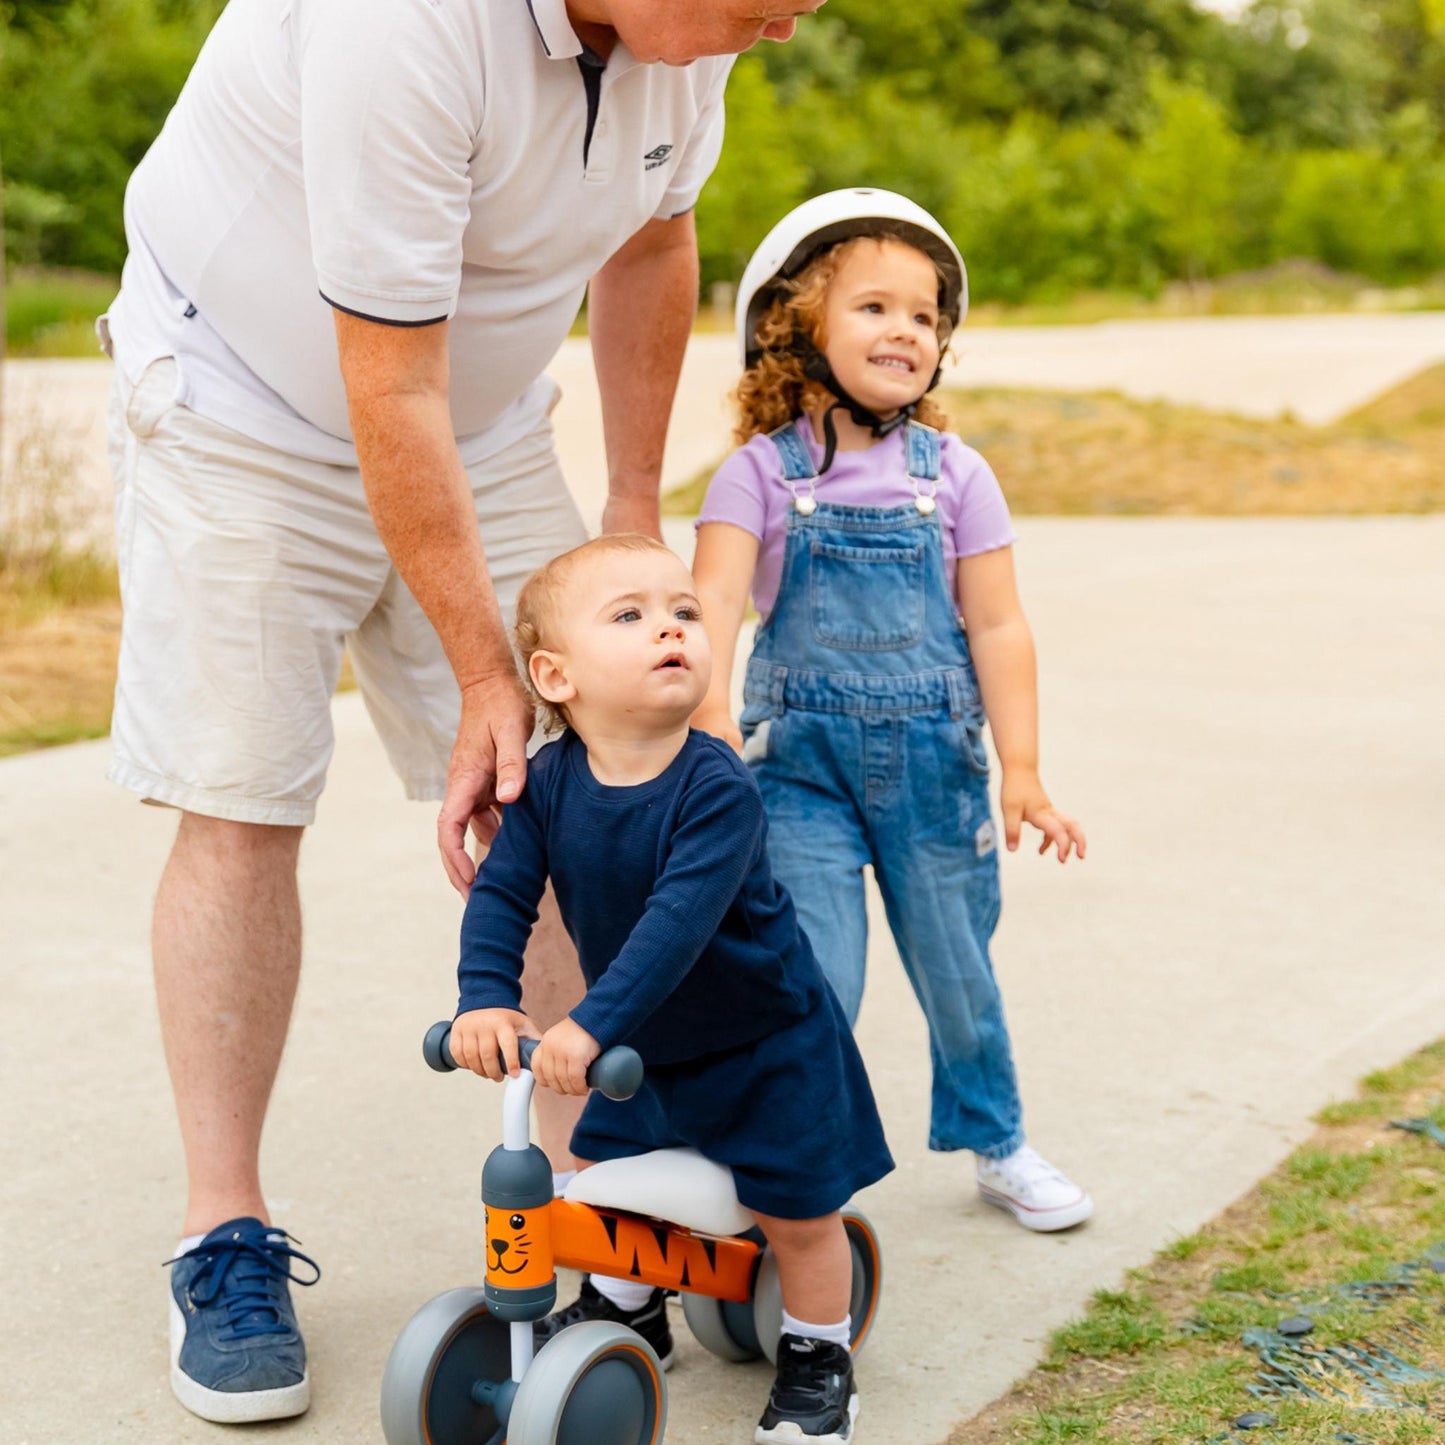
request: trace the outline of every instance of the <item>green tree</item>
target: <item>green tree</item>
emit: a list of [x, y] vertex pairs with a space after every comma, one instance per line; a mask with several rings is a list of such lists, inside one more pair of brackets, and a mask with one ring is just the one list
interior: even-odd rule
[[1384, 100], [1387, 107], [1393, 110], [1413, 100], [1424, 101], [1438, 123], [1445, 127], [1445, 0], [1372, 0], [1371, 9], [1377, 18], [1377, 31], [1379, 43], [1391, 67]]
[[1238, 24], [1222, 27], [1214, 40], [1215, 73], [1222, 73], [1241, 133], [1293, 148], [1367, 145], [1376, 139], [1391, 75], [1390, 61], [1378, 41], [1379, 14], [1355, 0], [1260, 0], [1241, 16]]
[[704, 287], [718, 280], [737, 280], [753, 248], [780, 217], [807, 195], [808, 172], [766, 69], [758, 56], [748, 55], [735, 65], [729, 85], [725, 142], [717, 167], [699, 201], [696, 216]]
[[1218, 101], [1195, 86], [1176, 84], [1157, 72], [1151, 83], [1153, 114], [1139, 146], [1138, 171], [1144, 206], [1155, 218], [1157, 247], [1170, 273], [1194, 280], [1215, 273], [1231, 259], [1234, 231], [1231, 210], [1242, 147]]
[[1000, 60], [996, 46], [971, 17], [969, 0], [912, 0], [907, 4], [880, 5], [876, 0], [831, 0], [825, 11], [801, 24], [792, 43], [765, 48], [765, 61], [785, 97], [792, 100], [803, 89], [823, 90], [839, 97], [851, 97], [869, 81], [885, 83], [895, 98], [905, 104], [922, 103], [955, 123], [1011, 113], [1021, 98]]
[[1125, 131], [1135, 131], [1148, 111], [1149, 76], [1156, 68], [1180, 77], [1209, 49], [1207, 43], [1222, 24], [1218, 17], [1198, 10], [1186, 0], [967, 0], [966, 23], [994, 46], [1020, 106], [1066, 123], [1099, 120]]
[[41, 262], [117, 272], [124, 255], [121, 208], [125, 182], [161, 127], [220, 5], [209, 0], [162, 5], [153, 0], [74, 0], [66, 7], [31, 5], [24, 25], [9, 25], [0, 35], [0, 146], [7, 154], [11, 201], [35, 222], [21, 231], [21, 245], [36, 245]]

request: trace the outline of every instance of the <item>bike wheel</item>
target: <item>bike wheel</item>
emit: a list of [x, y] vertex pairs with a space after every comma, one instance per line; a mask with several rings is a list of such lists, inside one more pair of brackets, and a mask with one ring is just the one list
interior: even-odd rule
[[492, 1408], [476, 1401], [472, 1389], [480, 1380], [499, 1384], [511, 1379], [510, 1327], [487, 1312], [482, 1288], [458, 1288], [443, 1293], [423, 1305], [401, 1331], [388, 1357], [381, 1386], [381, 1418], [386, 1445], [480, 1445], [498, 1433], [501, 1424]]
[[751, 1302], [738, 1303], [685, 1292], [682, 1296], [683, 1314], [692, 1334], [712, 1354], [730, 1362], [744, 1362], [758, 1358], [762, 1353], [755, 1330]]
[[614, 1323], [596, 1321], [577, 1324], [561, 1331], [540, 1350], [518, 1386], [507, 1427], [507, 1445], [656, 1445], [663, 1439], [667, 1405], [666, 1384], [655, 1352], [636, 1332]]
[[851, 1349], [855, 1356], [864, 1348], [876, 1317], [883, 1279], [882, 1256], [877, 1234], [867, 1217], [855, 1208], [845, 1208], [842, 1217], [853, 1258], [852, 1285], [850, 1304], [851, 1328]]

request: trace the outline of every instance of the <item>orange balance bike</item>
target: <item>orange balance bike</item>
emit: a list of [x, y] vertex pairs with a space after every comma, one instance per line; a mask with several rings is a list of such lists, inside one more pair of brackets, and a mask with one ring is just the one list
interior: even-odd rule
[[[664, 1435], [668, 1388], [657, 1357], [639, 1335], [619, 1323], [584, 1322], [561, 1331], [534, 1353], [533, 1324], [556, 1307], [556, 1266], [644, 1282], [680, 1293], [687, 1325], [704, 1348], [726, 1360], [775, 1359], [781, 1331], [782, 1303], [776, 1261], [751, 1216], [738, 1202], [731, 1172], [691, 1149], [667, 1149], [590, 1166], [554, 1198], [550, 1163], [530, 1139], [531, 1057], [536, 1041], [523, 1040], [521, 1074], [505, 1083], [502, 1142], [486, 1159], [482, 1175], [487, 1270], [484, 1285], [454, 1288], [425, 1303], [402, 1330], [387, 1361], [381, 1389], [381, 1419], [387, 1445], [659, 1445]], [[852, 1350], [862, 1349], [875, 1318], [883, 1273], [877, 1236], [862, 1213], [845, 1208], [843, 1218], [852, 1254]], [[603, 1053], [588, 1070], [587, 1083], [615, 1100], [630, 1098], [642, 1084], [643, 1062], [633, 1049], [618, 1046]], [[456, 1067], [448, 1049], [449, 1022], [431, 1028], [422, 1049], [429, 1066], [446, 1073]]]

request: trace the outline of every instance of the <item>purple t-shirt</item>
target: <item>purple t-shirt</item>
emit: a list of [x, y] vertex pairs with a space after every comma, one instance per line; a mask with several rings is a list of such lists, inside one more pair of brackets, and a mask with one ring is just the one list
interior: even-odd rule
[[[778, 449], [766, 435], [757, 435], [726, 459], [710, 483], [697, 524], [728, 522], [756, 536], [761, 544], [752, 586], [754, 604], [762, 618], [769, 616], [778, 592], [792, 492], [783, 477]], [[1008, 546], [1017, 539], [1000, 486], [986, 459], [950, 432], [941, 436], [941, 464], [936, 496], [946, 562]], [[838, 452], [828, 472], [815, 482], [819, 502], [859, 506], [893, 507], [914, 501], [914, 489], [906, 473], [904, 435], [902, 428], [865, 450]], [[799, 428], [816, 468], [822, 462], [823, 449], [806, 423]], [[807, 483], [797, 483], [800, 495], [806, 493]]]

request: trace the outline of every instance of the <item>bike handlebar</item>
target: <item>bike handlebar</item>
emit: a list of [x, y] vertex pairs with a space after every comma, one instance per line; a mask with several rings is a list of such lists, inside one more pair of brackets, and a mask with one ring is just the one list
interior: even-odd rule
[[[627, 1045], [617, 1045], [603, 1052], [587, 1070], [586, 1083], [615, 1102], [631, 1098], [641, 1085], [644, 1071], [640, 1055]], [[439, 1072], [454, 1072], [459, 1067], [450, 1051], [449, 1042], [452, 1024], [451, 1020], [441, 1020], [428, 1030], [423, 1043], [423, 1057], [430, 1068]], [[521, 1038], [519, 1042], [520, 1061], [523, 1068], [528, 1068], [539, 1041], [531, 1038]]]

